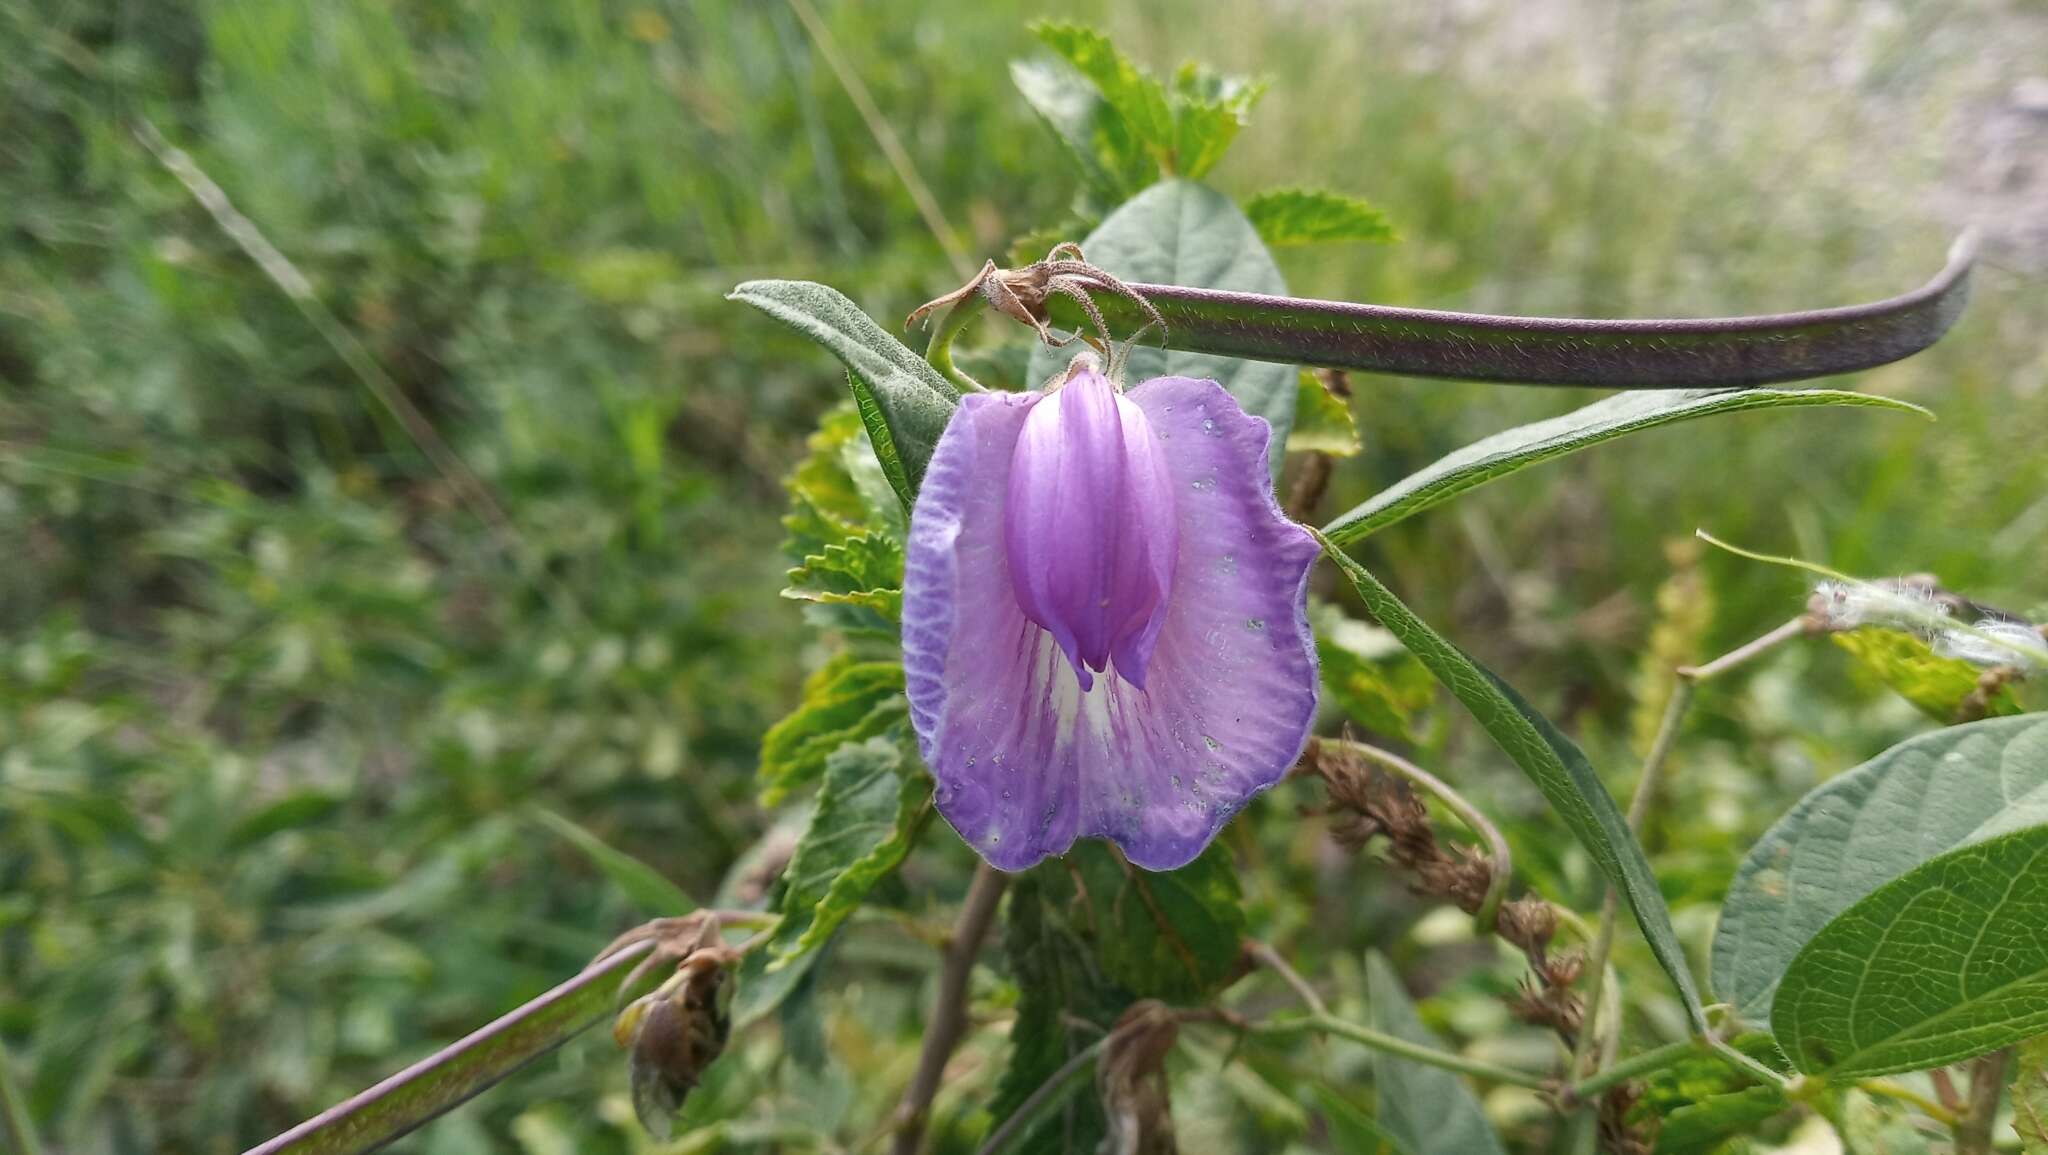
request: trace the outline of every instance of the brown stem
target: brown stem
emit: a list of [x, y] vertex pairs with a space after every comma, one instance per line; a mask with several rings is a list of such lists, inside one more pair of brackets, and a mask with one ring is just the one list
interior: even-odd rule
[[1250, 957], [1260, 965], [1272, 971], [1288, 984], [1314, 1015], [1327, 1017], [1329, 1010], [1319, 994], [1308, 981], [1269, 944], [1258, 940], [1248, 940], [1246, 950]]
[[946, 1065], [967, 1026], [967, 998], [971, 973], [982, 944], [994, 920], [1009, 877], [982, 862], [971, 883], [954, 934], [943, 959], [939, 993], [929, 1021], [916, 1072], [895, 1113], [893, 1151], [898, 1155], [914, 1155], [918, 1151], [932, 1104], [941, 1083]]
[[2012, 1052], [2009, 1048], [1977, 1058], [1970, 1066], [1971, 1080], [1966, 1108], [1956, 1121], [1953, 1128], [1955, 1155], [1990, 1155], [1992, 1149], [1992, 1132], [2005, 1083], [2005, 1071]]
[[1287, 515], [1297, 521], [1308, 522], [1322, 498], [1334, 471], [1334, 460], [1327, 452], [1313, 451], [1305, 456], [1284, 505]]

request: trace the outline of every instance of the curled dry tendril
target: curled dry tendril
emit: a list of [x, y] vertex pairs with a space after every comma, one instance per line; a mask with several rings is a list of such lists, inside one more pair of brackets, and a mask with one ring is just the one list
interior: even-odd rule
[[[951, 307], [977, 294], [1000, 313], [1033, 327], [1049, 347], [1060, 348], [1079, 338], [1109, 355], [1113, 341], [1106, 319], [1094, 302], [1093, 294], [1107, 292], [1131, 301], [1144, 315], [1147, 321], [1127, 339], [1131, 344], [1155, 327], [1163, 339], [1167, 328], [1164, 318], [1146, 298], [1123, 280], [1087, 261], [1078, 243], [1062, 242], [1053, 247], [1045, 258], [1021, 269], [999, 269], [991, 259], [967, 285], [919, 306], [906, 319], [905, 328], [914, 327], [938, 310]], [[1047, 302], [1056, 294], [1073, 300], [1096, 328], [1096, 333], [1059, 334], [1050, 329]]]

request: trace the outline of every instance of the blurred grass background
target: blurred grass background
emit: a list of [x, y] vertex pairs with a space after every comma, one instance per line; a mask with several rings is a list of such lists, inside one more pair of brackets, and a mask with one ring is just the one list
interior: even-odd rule
[[[750, 799], [758, 735], [791, 701], [818, 644], [778, 589], [779, 478], [842, 383], [830, 358], [722, 298], [742, 278], [791, 275], [836, 284], [887, 323], [959, 280], [810, 36], [780, 1], [599, 0], [0, 0], [0, 1031], [43, 1128], [70, 1152], [237, 1151], [570, 974], [635, 912], [533, 814], [554, 809], [705, 896], [766, 823]], [[1036, 16], [1093, 21], [1159, 69], [1193, 56], [1273, 83], [1216, 182], [1241, 194], [1280, 183], [1325, 185], [1379, 202], [1404, 233], [1400, 245], [1283, 252], [1296, 292], [1437, 307], [1608, 315], [1761, 311], [1868, 300], [1918, 284], [1965, 221], [1989, 236], [1972, 313], [1934, 352], [1855, 382], [1938, 410], [1939, 424], [1869, 413], [1746, 416], [1649, 436], [1556, 464], [1389, 532], [1371, 551], [1405, 595], [1568, 718], [1605, 766], [1626, 766], [1644, 641], [1660, 619], [1723, 649], [1797, 611], [1802, 591], [1783, 574], [1665, 548], [1697, 527], [1870, 575], [1932, 570], [1957, 589], [2025, 611], [2048, 605], [2048, 295], [2048, 10], [2033, 2], [1401, 4], [1386, 0], [938, 5], [872, 0], [821, 5], [824, 22], [976, 258], [1065, 215], [1077, 184], [1006, 78]], [[1709, 694], [1660, 850], [1697, 942], [1736, 855], [1789, 798], [1915, 725], [1829, 651], [1794, 650], [1745, 689]], [[609, 1042], [586, 1041], [408, 1143], [430, 1153], [634, 1150]], [[1585, 401], [1570, 392], [1356, 378], [1366, 453], [1341, 467], [1328, 513], [1475, 436]], [[144, 120], [192, 154], [479, 479], [502, 524], [429, 459], [334, 345], [137, 141]], [[910, 989], [878, 1066], [906, 1062], [918, 1009]], [[1687, 575], [1658, 610], [1675, 555]]]

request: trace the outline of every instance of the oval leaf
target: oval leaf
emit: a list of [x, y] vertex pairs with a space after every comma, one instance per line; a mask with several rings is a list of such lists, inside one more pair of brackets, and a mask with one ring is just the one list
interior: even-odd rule
[[1973, 1057], [2048, 1031], [2048, 857], [2048, 825], [2036, 825], [1948, 852], [1879, 888], [1831, 921], [1794, 959], [1780, 984], [1772, 1015], [1772, 1030], [1800, 1070], [1842, 1079], [1935, 1068]]
[[1713, 949], [1712, 974], [1715, 992], [1751, 1022], [1769, 1022], [1777, 984], [1794, 958], [1824, 926], [1866, 895], [1940, 854], [2017, 826], [2048, 822], [2048, 714], [1986, 720], [1933, 732], [1908, 740], [1812, 791], [1765, 834], [1743, 860], [1725, 902]]
[[[1205, 186], [1187, 181], [1169, 181], [1154, 185], [1119, 208], [1082, 243], [1089, 261], [1126, 280], [1271, 294], [1285, 294], [1284, 279], [1249, 221], [1227, 197]], [[1217, 380], [1253, 415], [1264, 418], [1273, 430], [1268, 450], [1276, 468], [1293, 422], [1298, 372], [1291, 365], [1244, 361], [1221, 356], [1138, 347], [1131, 350], [1126, 372], [1131, 382], [1172, 375]], [[1029, 380], [1040, 383], [1054, 377], [1072, 360], [1072, 351], [1040, 347], [1033, 352]]]
[[574, 845], [587, 856], [634, 905], [649, 916], [678, 916], [696, 909], [697, 905], [683, 890], [650, 865], [613, 847], [574, 822], [552, 811], [536, 807], [533, 813], [536, 820]]
[[1893, 399], [1839, 390], [1746, 389], [1617, 394], [1558, 417], [1509, 429], [1463, 447], [1399, 481], [1329, 523], [1323, 530], [1338, 545], [1347, 545], [1432, 506], [1527, 467], [1635, 432], [1718, 413], [1786, 406], [1858, 406], [1900, 409], [1931, 416], [1922, 408]]

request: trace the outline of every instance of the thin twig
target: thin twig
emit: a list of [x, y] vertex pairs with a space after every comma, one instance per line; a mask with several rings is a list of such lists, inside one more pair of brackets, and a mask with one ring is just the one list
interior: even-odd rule
[[[1675, 669], [1673, 688], [1625, 816], [1631, 833], [1639, 832], [1662, 785], [1665, 767], [1698, 684], [1731, 670], [1808, 631], [1810, 621], [1802, 615], [1707, 663]], [[1600, 1002], [1615, 935], [1619, 902], [1618, 892], [1610, 886], [1606, 891], [1596, 936], [1588, 957], [1589, 983], [1585, 1021], [1574, 1051], [1571, 1071], [1578, 1073], [1595, 1053]], [[1742, 1069], [1767, 1081], [1785, 1083], [1783, 1076], [1715, 1039], [1707, 1044]], [[1598, 1078], [1629, 1066], [1625, 1063], [1605, 1069]], [[1621, 1079], [1601, 1082], [1601, 1089]]]
[[946, 1065], [966, 1028], [969, 981], [983, 942], [993, 922], [1009, 876], [981, 862], [970, 885], [956, 928], [944, 956], [938, 996], [928, 1023], [916, 1072], [895, 1113], [893, 1150], [899, 1155], [915, 1155], [922, 1138], [932, 1102], [938, 1092]]
[[1021, 1136], [1047, 1102], [1063, 1092], [1067, 1086], [1098, 1059], [1109, 1043], [1111, 1035], [1105, 1034], [1069, 1059], [1040, 1085], [985, 1141], [977, 1155], [996, 1155]]
[[1249, 940], [1246, 945], [1247, 953], [1261, 965], [1277, 974], [1298, 996], [1314, 1015], [1321, 1017], [1328, 1016], [1328, 1008], [1319, 994], [1309, 982], [1269, 944], [1258, 940]]
[[960, 277], [967, 278], [973, 271], [973, 263], [891, 125], [886, 120], [863, 81], [839, 52], [835, 42], [808, 0], [788, 0], [789, 4], [848, 95], [925, 222]]
[[1706, 1048], [1701, 1040], [1689, 1038], [1640, 1053], [1574, 1083], [1567, 1089], [1565, 1096], [1570, 1102], [1588, 1102], [1606, 1090], [1641, 1075], [1666, 1068], [1686, 1057], [1703, 1052]]
[[487, 526], [502, 550], [540, 583], [544, 594], [567, 618], [583, 620], [573, 600], [550, 580], [487, 485], [452, 448], [359, 339], [322, 302], [309, 279], [232, 202], [225, 192], [185, 151], [171, 144], [151, 122], [143, 118], [132, 126], [137, 140], [182, 184], [228, 238], [249, 257], [356, 376], [375, 401], [390, 415], [463, 503]]
[[1947, 1126], [1954, 1127], [1959, 1121], [1958, 1113], [1934, 1099], [1910, 1088], [1887, 1080], [1867, 1079], [1856, 1082], [1858, 1088], [1872, 1095], [1889, 1098], [1912, 1105], [1933, 1119]]
[[1498, 1083], [1536, 1090], [1551, 1089], [1553, 1082], [1541, 1074], [1501, 1066], [1431, 1047], [1326, 1014], [1251, 1024], [1244, 1028], [1251, 1034], [1261, 1036], [1282, 1036], [1310, 1033], [1328, 1034], [1354, 1041], [1370, 1048], [1427, 1065]]
[[1993, 1052], [1974, 1060], [1970, 1066], [1971, 1081], [1965, 1110], [1953, 1125], [1955, 1155], [1988, 1155], [1992, 1150], [1992, 1133], [2005, 1084], [2005, 1071], [2012, 1051], [2008, 1048]]
[[1680, 678], [1696, 683], [1709, 680], [1770, 650], [1778, 645], [1810, 632], [1813, 627], [1810, 617], [1801, 615], [1747, 643], [1703, 665], [1680, 668], [1677, 672]]

